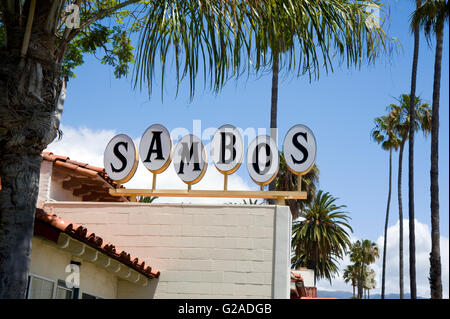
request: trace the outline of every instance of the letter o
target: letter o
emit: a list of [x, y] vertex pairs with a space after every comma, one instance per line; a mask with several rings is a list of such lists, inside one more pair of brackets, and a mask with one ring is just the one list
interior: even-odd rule
[[273, 139], [266, 135], [258, 136], [251, 142], [247, 151], [247, 168], [250, 176], [253, 181], [261, 186], [269, 184], [277, 175], [279, 168], [279, 154], [277, 146]]

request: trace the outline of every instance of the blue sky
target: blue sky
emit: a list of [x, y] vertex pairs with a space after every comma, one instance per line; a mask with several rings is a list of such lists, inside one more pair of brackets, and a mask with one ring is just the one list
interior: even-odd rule
[[[391, 1], [391, 24], [388, 33], [399, 38], [403, 48], [389, 60], [381, 59], [375, 65], [363, 66], [359, 70], [336, 67], [334, 73], [326, 75], [322, 72], [319, 81], [309, 82], [307, 77], [297, 78], [283, 71], [279, 86], [278, 115], [279, 136], [281, 140], [292, 125], [305, 124], [313, 130], [318, 144], [317, 163], [320, 169], [320, 188], [339, 198], [338, 203], [346, 205], [352, 219], [353, 237], [378, 241], [383, 232], [387, 194], [388, 154], [369, 138], [374, 118], [386, 113], [384, 109], [403, 93], [409, 93], [413, 45], [413, 38], [408, 29], [409, 18], [414, 1]], [[170, 76], [165, 84], [164, 102], [161, 101], [160, 88], [157, 80], [150, 100], [146, 91], [133, 90], [131, 78], [115, 80], [112, 68], [101, 64], [92, 56], [85, 56], [86, 63], [75, 70], [77, 77], [69, 81], [66, 102], [62, 119], [63, 131], [68, 135], [48, 148], [56, 153], [64, 151], [73, 159], [81, 161], [90, 161], [86, 145], [86, 156], [71, 154], [70, 133], [83, 135], [83, 130], [89, 131], [89, 143], [97, 143], [95, 150], [103, 150], [106, 145], [103, 139], [95, 139], [105, 132], [124, 133], [137, 140], [151, 124], [160, 123], [170, 130], [182, 126], [192, 132], [194, 120], [201, 120], [202, 129], [229, 124], [243, 128], [269, 128], [270, 117], [271, 73], [229, 81], [218, 95], [211, 93], [200, 85], [193, 100], [189, 100], [188, 83], [183, 84], [177, 97]], [[441, 80], [439, 165], [441, 234], [447, 241], [447, 268], [443, 267], [447, 282], [445, 289], [448, 298], [449, 175], [449, 77], [448, 26], [445, 33]], [[424, 139], [421, 133], [416, 137], [415, 156], [415, 208], [417, 221], [425, 227], [430, 225], [430, 138]], [[432, 103], [432, 95], [434, 64], [434, 40], [429, 47], [422, 33], [417, 83], [417, 93], [425, 102]], [[397, 178], [398, 153], [394, 153], [393, 186], [390, 225], [393, 233], [398, 225]], [[403, 196], [404, 218], [408, 216], [408, 162], [408, 149], [406, 146], [403, 165]], [[240, 182], [256, 189], [249, 177], [244, 164], [235, 174], [241, 178]], [[405, 265], [405, 278], [409, 270]]]

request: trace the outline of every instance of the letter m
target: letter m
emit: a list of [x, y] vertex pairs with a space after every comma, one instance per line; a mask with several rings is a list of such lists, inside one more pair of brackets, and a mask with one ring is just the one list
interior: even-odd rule
[[190, 148], [189, 147], [188, 143], [182, 143], [180, 166], [178, 173], [179, 174], [184, 174], [184, 165], [190, 165], [192, 161], [191, 161], [193, 157], [193, 165], [194, 163], [193, 171], [200, 171], [200, 162], [199, 155], [200, 151], [198, 147], [199, 142], [193, 142]]

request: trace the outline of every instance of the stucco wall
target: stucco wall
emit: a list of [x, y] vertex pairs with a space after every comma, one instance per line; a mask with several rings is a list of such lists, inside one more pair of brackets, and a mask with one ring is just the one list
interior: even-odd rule
[[72, 190], [68, 190], [63, 188], [62, 185], [63, 181], [59, 180], [52, 179], [50, 184], [51, 184], [49, 193], [49, 197], [51, 200], [60, 201], [82, 201], [82, 197], [80, 196], [74, 196]]
[[50, 197], [50, 188], [53, 162], [43, 160], [41, 166], [40, 175], [39, 186], [39, 190], [37, 203], [36, 207], [40, 208], [43, 206], [44, 202], [48, 200]]
[[47, 201], [82, 201], [82, 196], [74, 196], [72, 190], [67, 190], [62, 187], [63, 181], [58, 179], [52, 178], [53, 162], [45, 160], [43, 160], [41, 165], [39, 186], [39, 190], [37, 204], [37, 208], [42, 208], [43, 204]]
[[159, 280], [151, 280], [147, 289], [132, 290], [128, 283], [119, 281], [118, 297], [154, 298], [289, 298], [289, 258], [290, 214], [287, 207], [244, 205], [183, 205], [167, 204], [61, 202], [44, 204], [46, 211], [52, 212], [65, 219], [84, 225], [107, 241], [114, 243], [119, 250], [123, 249], [135, 256], [144, 259], [148, 265], [161, 271]]
[[[32, 243], [31, 261], [30, 268], [30, 273], [57, 282], [58, 279], [71, 281], [67, 276], [71, 273], [66, 271], [66, 267], [70, 264], [71, 260], [79, 261], [80, 260], [70, 254], [59, 249], [51, 242], [35, 237], [34, 236]], [[83, 292], [89, 293], [102, 298], [117, 298], [117, 276], [88, 262], [81, 261], [80, 274], [80, 299]]]

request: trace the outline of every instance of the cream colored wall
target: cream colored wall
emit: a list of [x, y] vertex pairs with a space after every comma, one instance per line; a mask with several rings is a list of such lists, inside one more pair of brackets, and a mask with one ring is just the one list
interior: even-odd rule
[[39, 208], [42, 208], [44, 202], [49, 200], [50, 196], [50, 191], [51, 177], [53, 164], [54, 163], [49, 161], [43, 160], [41, 166], [40, 175], [39, 186], [39, 190], [37, 204], [36, 206]]
[[37, 208], [42, 208], [44, 203], [48, 201], [82, 201], [82, 197], [78, 196], [74, 196], [72, 190], [67, 190], [62, 187], [62, 181], [52, 178], [53, 162], [43, 160], [41, 165], [39, 186], [39, 190], [37, 204]]
[[[32, 243], [32, 249], [31, 256], [30, 273], [39, 276], [52, 280], [56, 282], [60, 279], [65, 280], [70, 273], [66, 271], [66, 267], [70, 264], [71, 260], [80, 260], [70, 254], [61, 250], [51, 242], [34, 236]], [[81, 261], [80, 274], [80, 298], [83, 291], [103, 298], [117, 298], [117, 277], [113, 274], [90, 263], [85, 261]]]
[[[271, 298], [273, 294], [273, 283], [274, 270], [273, 259], [275, 211], [274, 206], [234, 205], [184, 205], [125, 203], [89, 203], [85, 202], [69, 203], [45, 203], [45, 209], [75, 223], [83, 224], [90, 231], [115, 244], [117, 250], [125, 250], [133, 256], [145, 260], [146, 264], [162, 272], [158, 280], [151, 280], [148, 287], [134, 289], [129, 283], [119, 280], [118, 287], [118, 298]], [[289, 269], [286, 265], [286, 291], [289, 291]], [[286, 247], [286, 256], [289, 256], [289, 242]], [[289, 232], [289, 224], [286, 224], [284, 231]]]
[[78, 196], [74, 196], [72, 190], [67, 190], [62, 187], [62, 181], [52, 179], [51, 182], [50, 190], [49, 195], [52, 200], [59, 201], [82, 201], [82, 197]]

